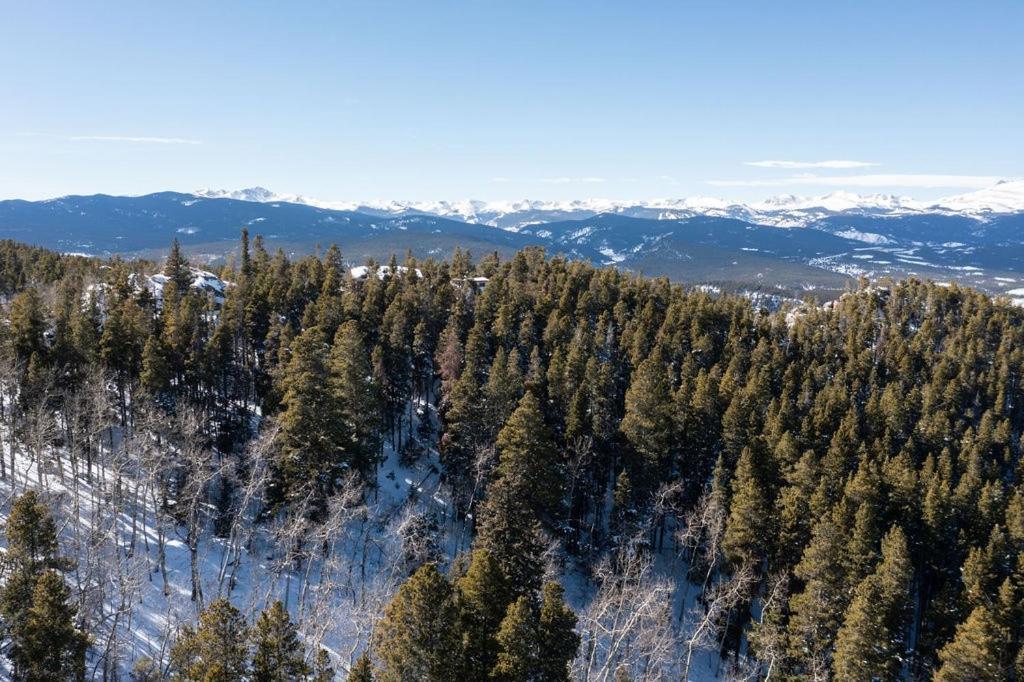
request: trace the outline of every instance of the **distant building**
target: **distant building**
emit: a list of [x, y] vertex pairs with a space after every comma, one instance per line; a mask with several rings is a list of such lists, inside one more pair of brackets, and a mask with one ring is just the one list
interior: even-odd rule
[[451, 280], [452, 286], [461, 289], [470, 288], [476, 293], [481, 293], [489, 281], [489, 278], [480, 276], [457, 278]]

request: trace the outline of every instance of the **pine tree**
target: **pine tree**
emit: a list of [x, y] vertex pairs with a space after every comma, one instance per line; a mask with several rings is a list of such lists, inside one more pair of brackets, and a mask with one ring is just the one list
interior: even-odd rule
[[557, 582], [547, 582], [544, 587], [539, 615], [539, 679], [545, 682], [567, 682], [570, 678], [569, 665], [576, 655], [581, 639], [574, 630], [577, 622], [576, 614], [564, 603], [564, 590]]
[[664, 472], [669, 462], [674, 420], [671, 383], [665, 361], [660, 349], [656, 350], [636, 368], [625, 397], [625, 412], [620, 427], [628, 442], [641, 458], [644, 468], [644, 481], [634, 480], [634, 484], [647, 489], [653, 488], [659, 473]]
[[[331, 662], [330, 656], [326, 649], [321, 648], [318, 653], [314, 663], [312, 673], [308, 682], [333, 682], [335, 678], [335, 672]], [[373, 682], [372, 667], [369, 667], [369, 660], [364, 652], [359, 658], [365, 660], [367, 665], [367, 676], [363, 679]]]
[[22, 627], [18, 628], [12, 653], [12, 659], [21, 678], [29, 682], [61, 682], [72, 679], [85, 679], [85, 653], [89, 643], [89, 637], [74, 625], [76, 608], [68, 602], [70, 592], [59, 573], [48, 569], [36, 582], [32, 598], [32, 604], [28, 610]]
[[975, 682], [996, 682], [1006, 679], [1005, 671], [1000, 668], [1000, 653], [1005, 641], [1006, 633], [1001, 631], [988, 607], [980, 606], [973, 610], [967, 619], [957, 627], [955, 638], [939, 651], [939, 657], [941, 664], [934, 678], [935, 682], [960, 682], [968, 680]]
[[194, 629], [188, 626], [184, 627], [170, 650], [170, 666], [171, 678], [183, 682], [240, 682], [246, 679], [248, 671], [248, 629], [240, 612], [226, 599], [221, 598], [214, 601], [200, 614], [198, 626]]
[[613, 535], [618, 536], [620, 542], [629, 542], [638, 529], [638, 520], [640, 515], [637, 508], [636, 494], [631, 479], [627, 470], [623, 468], [616, 480], [613, 492], [613, 510], [610, 529]]
[[811, 509], [811, 500], [818, 483], [818, 472], [814, 450], [807, 450], [785, 476], [787, 485], [782, 488], [777, 498], [774, 513], [779, 529], [776, 555], [773, 559], [773, 564], [791, 566], [799, 559], [799, 555], [810, 539], [813, 526], [813, 519]]
[[496, 663], [491, 673], [491, 678], [505, 682], [528, 682], [538, 678], [540, 663], [539, 637], [537, 617], [528, 598], [521, 597], [510, 605], [496, 635], [499, 648]]
[[753, 444], [742, 449], [731, 488], [730, 514], [723, 541], [723, 549], [727, 558], [736, 566], [746, 564], [756, 569], [767, 556], [771, 522], [769, 493], [763, 480], [764, 476], [763, 448], [758, 444]]
[[322, 505], [333, 490], [334, 482], [346, 460], [343, 444], [346, 440], [338, 403], [331, 390], [327, 347], [318, 328], [314, 327], [304, 331], [292, 344], [292, 356], [283, 379], [286, 388], [283, 399], [284, 411], [280, 418], [281, 451], [278, 462], [282, 486], [287, 497], [297, 496], [307, 485], [312, 485], [315, 492], [315, 501]]
[[515, 597], [515, 592], [499, 565], [485, 548], [472, 551], [468, 568], [456, 583], [456, 596], [459, 609], [460, 629], [463, 634], [463, 676], [468, 679], [483, 679], [489, 674], [496, 661], [498, 647], [495, 635], [509, 605]]
[[520, 504], [525, 506], [539, 518], [556, 519], [560, 514], [564, 489], [563, 473], [559, 465], [554, 441], [544, 422], [537, 399], [531, 392], [527, 392], [498, 435], [496, 446], [500, 458], [496, 475], [515, 489], [520, 497]]
[[811, 540], [794, 570], [795, 575], [804, 583], [804, 589], [790, 600], [791, 616], [788, 626], [789, 655], [795, 666], [792, 674], [808, 676], [826, 669], [836, 633], [841, 625], [847, 599], [844, 566], [844, 555], [847, 538], [843, 521], [844, 510], [839, 505], [816, 524]]
[[906, 540], [902, 530], [896, 527], [882, 540], [882, 560], [873, 573], [867, 577], [857, 586], [843, 625], [837, 636], [833, 670], [837, 679], [852, 680], [896, 679], [899, 673], [905, 648], [905, 631], [909, 605], [913, 569], [909, 558]]
[[182, 254], [179, 241], [175, 238], [172, 243], [170, 251], [165, 262], [163, 274], [167, 276], [171, 282], [175, 285], [178, 295], [183, 296], [188, 293], [193, 279], [187, 258]]
[[254, 649], [251, 679], [255, 682], [285, 682], [298, 679], [310, 672], [304, 661], [305, 651], [287, 611], [280, 601], [276, 601], [270, 608], [261, 612], [254, 626], [252, 634]]
[[347, 682], [374, 682], [374, 674], [372, 664], [366, 652], [362, 652], [357, 658], [351, 669], [347, 678]]
[[387, 607], [375, 633], [373, 651], [378, 663], [377, 682], [403, 682], [407, 680], [421, 680], [425, 682], [453, 682], [459, 678], [460, 642], [457, 611], [450, 585], [434, 564], [425, 564], [404, 583]]
[[8, 317], [10, 327], [9, 332], [12, 347], [17, 357], [25, 363], [34, 354], [42, 355], [46, 350], [44, 334], [46, 327], [46, 320], [42, 300], [36, 288], [29, 288], [15, 296], [11, 301]]
[[489, 439], [493, 439], [516, 408], [523, 391], [523, 378], [518, 365], [518, 353], [514, 352], [509, 356], [502, 347], [497, 353], [488, 374], [488, 379], [483, 391], [486, 401], [486, 428]]
[[[0, 589], [0, 611], [6, 636], [10, 641], [10, 655], [18, 670], [32, 655], [25, 650], [29, 645], [28, 622], [36, 601], [36, 592], [42, 578], [51, 572], [69, 570], [72, 563], [59, 557], [56, 527], [48, 508], [35, 491], [29, 490], [14, 501], [6, 524], [7, 550], [2, 559], [6, 579]], [[63, 627], [65, 623], [56, 619], [54, 627]], [[46, 593], [49, 598], [56, 591], [48, 587]], [[47, 603], [54, 603], [51, 598]], [[53, 607], [56, 615], [57, 607]]]
[[348, 321], [338, 329], [330, 355], [330, 372], [331, 390], [343, 425], [347, 454], [356, 470], [367, 473], [376, 459], [380, 447], [382, 424], [380, 391], [373, 379], [373, 372], [358, 324], [354, 321]]
[[170, 385], [172, 372], [167, 356], [167, 351], [160, 337], [152, 334], [146, 341], [142, 357], [142, 371], [140, 378], [143, 389], [153, 396], [157, 396], [169, 389]]
[[445, 429], [440, 441], [440, 458], [446, 478], [451, 481], [459, 508], [464, 511], [470, 502], [470, 483], [473, 465], [483, 442], [485, 414], [481, 388], [472, 368], [466, 368], [454, 382], [451, 393], [444, 396], [448, 407], [443, 415]]
[[502, 571], [515, 596], [531, 594], [539, 590], [542, 567], [542, 555], [545, 547], [540, 525], [532, 512], [523, 502], [520, 489], [506, 478], [499, 478], [488, 487], [487, 495], [483, 508], [479, 514], [479, 524], [475, 547], [487, 550]]

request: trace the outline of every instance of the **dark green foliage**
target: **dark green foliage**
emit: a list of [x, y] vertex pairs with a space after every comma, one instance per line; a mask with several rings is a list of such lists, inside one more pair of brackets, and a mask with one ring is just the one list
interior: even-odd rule
[[563, 598], [564, 590], [558, 583], [550, 582], [544, 585], [539, 615], [538, 637], [539, 641], [539, 679], [545, 682], [569, 682], [569, 665], [575, 656], [580, 643], [580, 638], [574, 631], [577, 621], [576, 615], [565, 603]]
[[562, 504], [563, 492], [563, 474], [558, 464], [556, 448], [549, 431], [544, 422], [537, 399], [532, 392], [528, 392], [523, 397], [497, 436], [496, 446], [499, 462], [496, 475], [503, 483], [513, 489], [527, 509], [538, 518], [549, 519], [559, 518]]
[[189, 267], [189, 263], [187, 259], [181, 251], [178, 240], [174, 239], [168, 256], [165, 262], [164, 269], [164, 273], [174, 285], [179, 295], [182, 295], [188, 291], [193, 279]]
[[344, 448], [346, 460], [359, 472], [368, 473], [379, 452], [382, 431], [381, 399], [378, 387], [373, 380], [373, 372], [358, 324], [354, 321], [348, 321], [339, 328], [335, 337], [330, 358], [330, 386], [345, 439], [341, 444]]
[[310, 671], [304, 662], [304, 648], [297, 636], [296, 629], [283, 605], [280, 601], [276, 601], [269, 609], [263, 611], [257, 619], [252, 629], [253, 650], [251, 679], [255, 682], [284, 682], [300, 679]]
[[757, 567], [768, 555], [773, 519], [765, 511], [772, 508], [770, 487], [766, 482], [769, 470], [762, 443], [755, 443], [742, 449], [731, 488], [730, 516], [723, 542], [723, 549], [728, 559], [736, 565], [748, 564]]
[[522, 595], [534, 592], [540, 587], [544, 541], [540, 524], [530, 509], [522, 503], [521, 491], [511, 479], [500, 478], [489, 487], [484, 507], [480, 512], [480, 519], [475, 547], [486, 550], [498, 565], [511, 586], [514, 594]]
[[941, 649], [938, 656], [941, 664], [934, 677], [935, 682], [960, 682], [966, 680], [982, 682], [994, 682], [1007, 679], [1006, 671], [1000, 666], [1000, 659], [1004, 652], [1007, 633], [1000, 629], [990, 611], [985, 607], [979, 606], [973, 610], [966, 620], [958, 626], [953, 640]]
[[330, 494], [347, 458], [346, 446], [351, 447], [351, 438], [344, 427], [339, 402], [331, 389], [328, 352], [329, 348], [318, 327], [310, 327], [293, 341], [292, 356], [285, 375], [284, 408], [280, 418], [280, 436], [281, 442], [278, 466], [283, 497], [287, 500], [303, 497], [311, 486], [315, 500], [322, 504]]
[[836, 678], [854, 681], [858, 680], [891, 679], [898, 677], [905, 648], [905, 631], [910, 613], [912, 568], [909, 559], [906, 539], [901, 529], [895, 527], [882, 541], [882, 558], [876, 569], [858, 585], [837, 638], [834, 666]]
[[0, 614], [2, 618], [4, 638], [9, 645], [8, 653], [17, 677], [28, 680], [59, 680], [78, 677], [84, 673], [84, 655], [88, 637], [75, 626], [76, 608], [68, 603], [69, 592], [59, 572], [72, 568], [71, 561], [59, 557], [56, 527], [48, 508], [35, 492], [28, 491], [14, 501], [6, 524], [7, 550], [3, 557], [4, 582], [0, 592]]
[[460, 640], [458, 625], [458, 610], [454, 600], [451, 586], [434, 564], [426, 564], [412, 575], [393, 598], [376, 629], [373, 645], [374, 655], [379, 667], [375, 678], [380, 682], [400, 682], [413, 679], [428, 682], [445, 682], [459, 680]]
[[456, 585], [457, 603], [459, 607], [459, 621], [463, 642], [463, 674], [469, 679], [481, 679], [488, 675], [496, 663], [498, 646], [495, 635], [515, 594], [513, 587], [501, 567], [486, 549], [478, 549], [472, 552], [467, 572], [458, 579]]
[[374, 682], [374, 678], [373, 667], [367, 654], [362, 652], [351, 668], [346, 682]]
[[20, 677], [28, 682], [61, 682], [72, 679], [85, 679], [85, 653], [90, 639], [74, 624], [76, 608], [69, 603], [70, 593], [60, 573], [48, 569], [36, 580], [31, 602], [22, 625], [16, 630], [14, 651], [12, 658]]
[[228, 600], [222, 598], [211, 602], [201, 614], [196, 628], [184, 626], [170, 650], [170, 665], [171, 679], [186, 682], [242, 682], [249, 673], [248, 646], [249, 630], [241, 614]]
[[527, 682], [537, 678], [540, 663], [539, 638], [537, 619], [528, 597], [521, 597], [509, 606], [507, 613], [500, 625], [496, 637], [499, 648], [496, 664], [491, 673], [491, 678], [504, 682]]

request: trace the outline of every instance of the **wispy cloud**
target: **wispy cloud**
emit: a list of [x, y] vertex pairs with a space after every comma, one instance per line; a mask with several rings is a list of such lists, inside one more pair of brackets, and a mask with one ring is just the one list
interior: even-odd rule
[[496, 176], [489, 179], [489, 183], [507, 183], [511, 181], [511, 179], [507, 177], [503, 176]]
[[173, 137], [135, 136], [109, 135], [74, 135], [66, 138], [73, 141], [91, 141], [125, 143], [156, 144], [171, 145], [179, 144], [190, 145], [198, 145], [202, 143], [198, 140]]
[[588, 183], [602, 183], [606, 182], [606, 178], [600, 177], [567, 177], [563, 176], [559, 177], [540, 178], [538, 181], [542, 183], [551, 184], [565, 184]]
[[849, 169], [873, 167], [880, 165], [879, 163], [850, 160], [799, 161], [787, 160], [764, 160], [762, 161], [754, 161], [744, 162], [744, 165], [764, 168], [787, 169]]
[[988, 187], [1006, 178], [999, 176], [926, 174], [872, 174], [837, 176], [824, 176], [813, 174], [800, 174], [781, 178], [746, 180], [709, 180], [706, 184], [722, 187], [762, 187], [809, 186], [853, 187], [864, 188], [888, 188], [892, 187], [911, 188], [969, 188], [978, 189]]
[[14, 132], [12, 136], [27, 138], [42, 138], [47, 139], [79, 142], [83, 141], [94, 142], [176, 145], [198, 145], [203, 143], [199, 140], [176, 137], [113, 135], [71, 135], [42, 132]]

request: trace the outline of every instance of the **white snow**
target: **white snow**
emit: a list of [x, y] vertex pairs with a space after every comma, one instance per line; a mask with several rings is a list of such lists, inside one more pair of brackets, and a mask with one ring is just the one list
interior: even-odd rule
[[1024, 211], [1024, 180], [1004, 180], [991, 187], [965, 194], [944, 198], [935, 203], [935, 206], [954, 211], [968, 213], [1008, 213]]
[[[365, 279], [368, 275], [371, 269], [367, 266], [354, 266], [348, 270], [352, 278], [358, 280]], [[383, 280], [392, 275], [391, 267], [386, 265], [376, 267], [376, 275], [378, 279]], [[408, 267], [399, 265], [395, 270], [395, 274], [402, 275], [408, 271]], [[415, 271], [417, 277], [421, 278], [424, 276], [418, 267]]]
[[605, 244], [597, 250], [607, 258], [609, 263], [616, 263], [621, 262], [626, 259], [626, 255], [617, 252]]
[[[415, 214], [435, 215], [517, 231], [526, 226], [556, 220], [577, 218], [609, 213], [666, 219], [684, 219], [699, 215], [742, 219], [761, 224], [780, 226], [801, 226], [836, 213], [888, 216], [922, 213], [959, 213], [980, 218], [985, 214], [1024, 211], [1024, 180], [1005, 180], [987, 189], [931, 201], [919, 200], [904, 196], [888, 194], [863, 195], [847, 191], [838, 191], [811, 197], [784, 194], [749, 203], [701, 195], [688, 197], [635, 200], [619, 200], [600, 198], [565, 200], [506, 200], [408, 201], [392, 199], [354, 200], [323, 200], [296, 194], [281, 194], [259, 187], [231, 191], [202, 189], [192, 193], [198, 198], [226, 198], [279, 205], [284, 202], [335, 210], [360, 211], [393, 216]], [[951, 242], [945, 245], [952, 248], [962, 244]]]
[[891, 239], [883, 235], [870, 232], [864, 232], [852, 228], [837, 232], [836, 231], [835, 236], [871, 244], [881, 245], [894, 243]]

